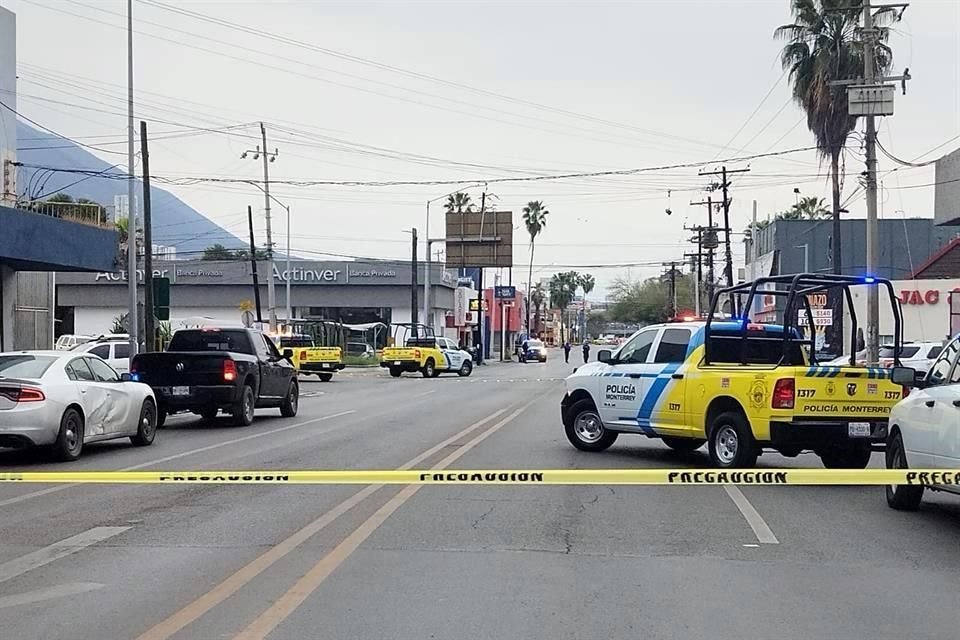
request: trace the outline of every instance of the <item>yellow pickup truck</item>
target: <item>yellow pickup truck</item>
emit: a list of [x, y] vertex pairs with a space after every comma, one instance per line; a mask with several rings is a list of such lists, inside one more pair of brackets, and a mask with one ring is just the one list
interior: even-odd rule
[[[748, 293], [747, 310], [757, 290], [754, 282], [718, 292], [711, 315], [703, 321], [669, 323], [642, 328], [616, 351], [600, 350], [597, 362], [584, 365], [568, 377], [560, 411], [568, 440], [583, 451], [601, 451], [612, 445], [620, 433], [633, 433], [662, 440], [670, 449], [692, 451], [706, 443], [712, 464], [722, 468], [751, 467], [764, 449], [772, 449], [789, 458], [812, 450], [828, 468], [865, 468], [873, 451], [882, 451], [888, 434], [888, 419], [892, 408], [905, 394], [916, 372], [895, 362], [892, 368], [856, 366], [854, 362], [843, 366], [821, 366], [812, 360], [816, 338], [805, 338], [796, 327], [796, 306], [806, 305], [806, 296], [830, 289], [877, 283], [886, 286], [894, 309], [895, 341], [900, 342], [900, 313], [889, 281], [817, 274], [759, 279], [787, 288], [761, 293], [787, 297], [783, 324], [749, 322], [748, 318], [713, 321], [719, 295]], [[801, 310], [813, 329], [814, 321], [809, 307]], [[851, 309], [852, 335], [856, 335], [856, 316]]]
[[292, 362], [300, 374], [315, 374], [324, 382], [330, 382], [335, 372], [342, 370], [345, 366], [343, 362], [341, 347], [317, 347], [310, 335], [291, 335], [273, 336], [274, 341], [280, 349], [291, 349], [293, 353]]
[[445, 337], [430, 336], [407, 339], [404, 347], [392, 346], [384, 348], [380, 366], [389, 370], [391, 376], [400, 377], [403, 372], [420, 372], [424, 378], [438, 377], [442, 372], [454, 372], [463, 377], [469, 376], [472, 372], [473, 364], [471, 356], [468, 352], [461, 350], [453, 340]]

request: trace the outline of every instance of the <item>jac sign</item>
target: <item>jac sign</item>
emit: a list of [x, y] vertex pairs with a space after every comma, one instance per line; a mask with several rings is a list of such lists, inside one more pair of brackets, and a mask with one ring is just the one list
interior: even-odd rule
[[942, 297], [940, 290], [935, 289], [925, 290], [901, 290], [899, 296], [901, 303], [905, 305], [934, 305], [939, 304], [942, 298], [949, 298], [953, 293], [960, 294], [960, 287], [957, 287]]

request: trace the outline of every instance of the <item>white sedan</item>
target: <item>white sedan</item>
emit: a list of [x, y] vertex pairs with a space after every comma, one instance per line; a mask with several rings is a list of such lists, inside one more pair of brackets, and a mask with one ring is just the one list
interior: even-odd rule
[[59, 351], [25, 351], [0, 353], [0, 447], [23, 448], [33, 446], [49, 446], [56, 457], [62, 460], [74, 460], [79, 457], [86, 443], [129, 437], [136, 446], [152, 445], [157, 429], [157, 405], [152, 389], [146, 384], [129, 381], [129, 376], [119, 374], [100, 358], [89, 354]]
[[[908, 395], [892, 409], [889, 422], [890, 432], [886, 449], [886, 468], [954, 469], [960, 469], [960, 335], [943, 349], [925, 376]], [[901, 510], [911, 510], [919, 507], [924, 489], [922, 486], [892, 485], [886, 488], [887, 501], [890, 507]], [[960, 486], [951, 485], [935, 488], [939, 490], [960, 493]]]

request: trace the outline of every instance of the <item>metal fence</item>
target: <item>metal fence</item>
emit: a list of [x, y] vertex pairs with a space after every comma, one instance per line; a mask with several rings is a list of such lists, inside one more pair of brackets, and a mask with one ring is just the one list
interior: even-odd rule
[[17, 202], [17, 208], [39, 214], [107, 229], [110, 225], [105, 208], [99, 204], [89, 203], [35, 201]]

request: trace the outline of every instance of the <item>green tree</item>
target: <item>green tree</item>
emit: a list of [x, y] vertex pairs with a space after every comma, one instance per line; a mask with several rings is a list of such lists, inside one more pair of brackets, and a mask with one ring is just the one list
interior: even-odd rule
[[74, 203], [73, 197], [68, 194], [60, 192], [53, 195], [46, 199], [46, 202], [55, 203], [66, 203], [64, 204]]
[[219, 242], [204, 249], [202, 257], [203, 260], [230, 260], [235, 259], [236, 255], [234, 252], [228, 249]]
[[[787, 41], [781, 53], [782, 66], [789, 74], [793, 98], [806, 112], [808, 129], [813, 133], [820, 158], [830, 158], [832, 191], [833, 242], [833, 266], [836, 273], [840, 271], [840, 157], [848, 137], [855, 127], [857, 119], [848, 115], [846, 88], [842, 86], [831, 86], [829, 82], [863, 77], [864, 68], [863, 47], [856, 37], [861, 13], [860, 2], [853, 0], [791, 0], [791, 6], [794, 22], [777, 28], [774, 33], [775, 38]], [[888, 71], [892, 62], [892, 50], [884, 43], [888, 40], [889, 28], [878, 26], [876, 59], [877, 69], [881, 75]], [[877, 15], [879, 25], [894, 14], [882, 9]]]
[[[640, 281], [620, 278], [614, 281], [610, 290], [610, 297], [613, 303], [607, 314], [610, 321], [629, 323], [651, 324], [666, 321], [672, 305], [668, 281], [659, 276]], [[676, 279], [677, 293], [677, 302], [680, 309], [693, 307], [693, 283], [690, 275], [679, 275]]]
[[[535, 239], [543, 230], [547, 223], [547, 217], [550, 213], [544, 206], [543, 201], [529, 201], [527, 205], [523, 208], [523, 219], [526, 230], [530, 237], [530, 254], [527, 287], [527, 295], [529, 300], [531, 294], [533, 261], [534, 257]], [[526, 325], [529, 331], [530, 323], [529, 305], [527, 309]]]
[[449, 195], [444, 207], [447, 213], [468, 213], [474, 211], [474, 206], [471, 201], [471, 197], [467, 193], [461, 192], [456, 192], [456, 193]]
[[[241, 260], [249, 260], [249, 250], [245, 249], [241, 249], [232, 254], [236, 259]], [[258, 247], [255, 251], [255, 259], [259, 261], [260, 260], [266, 260], [268, 256], [266, 250]]]

